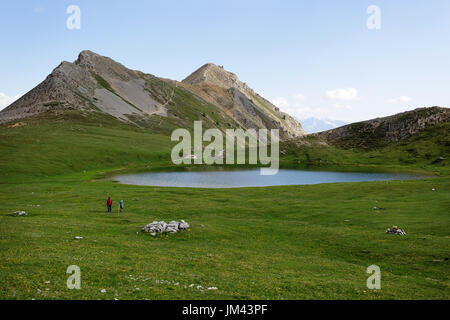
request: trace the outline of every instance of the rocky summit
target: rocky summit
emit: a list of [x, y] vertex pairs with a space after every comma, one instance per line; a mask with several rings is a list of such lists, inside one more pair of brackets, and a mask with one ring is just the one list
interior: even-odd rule
[[245, 83], [241, 82], [235, 74], [227, 71], [223, 67], [210, 63], [204, 65], [181, 82], [184, 86], [201, 96], [208, 101], [218, 106], [227, 114], [234, 119], [245, 128], [270, 128], [281, 129], [283, 133], [289, 137], [298, 137], [306, 135], [306, 134], [299, 122], [289, 115], [279, 110], [279, 108], [257, 93]]
[[128, 68], [110, 58], [99, 55], [91, 51], [82, 51], [73, 63], [64, 61], [52, 71], [45, 80], [0, 113], [0, 123], [11, 122], [35, 116], [47, 118], [54, 116], [65, 117], [72, 109], [88, 120], [91, 116], [105, 114], [125, 123], [158, 131], [168, 131], [177, 127], [191, 128], [195, 120], [202, 120], [205, 128], [214, 127], [223, 130], [230, 128], [259, 129], [263, 128], [279, 129], [281, 140], [306, 135], [301, 126], [295, 119], [281, 111], [238, 79], [236, 75], [212, 64], [207, 64], [189, 76], [182, 82], [161, 78]]

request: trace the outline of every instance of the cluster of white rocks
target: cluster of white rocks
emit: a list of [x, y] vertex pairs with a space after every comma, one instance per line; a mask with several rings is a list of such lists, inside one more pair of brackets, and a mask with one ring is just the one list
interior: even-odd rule
[[142, 228], [142, 232], [147, 232], [154, 236], [158, 233], [174, 233], [185, 230], [189, 228], [189, 224], [183, 220], [179, 221], [181, 222], [176, 221], [172, 221], [168, 224], [164, 221], [152, 221], [154, 222], [148, 224]]
[[24, 216], [28, 215], [28, 213], [24, 211], [17, 211], [11, 214], [13, 216]]
[[405, 235], [406, 235], [406, 232], [403, 230], [399, 228], [397, 227], [399, 226], [393, 226], [392, 228], [388, 228], [386, 231], [387, 234]]

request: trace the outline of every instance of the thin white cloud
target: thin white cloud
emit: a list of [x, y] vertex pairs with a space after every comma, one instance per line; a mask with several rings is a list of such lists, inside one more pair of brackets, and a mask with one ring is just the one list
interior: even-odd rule
[[407, 96], [400, 96], [400, 97], [389, 99], [386, 102], [390, 104], [401, 103], [406, 103], [411, 101], [413, 99]]
[[21, 95], [12, 96], [12, 97], [9, 96], [5, 94], [0, 92], [0, 110], [4, 109], [6, 107], [21, 97]]
[[352, 106], [348, 105], [334, 104], [333, 105], [333, 106], [335, 109], [348, 110], [352, 109]]
[[[323, 107], [318, 107], [302, 106], [298, 101], [302, 99], [302, 96], [297, 95], [292, 96], [297, 103], [291, 104], [286, 98], [282, 97], [277, 98], [272, 100], [272, 103], [281, 109], [281, 110], [298, 119], [303, 119], [311, 117], [322, 118], [326, 115], [328, 115], [331, 109]], [[297, 100], [293, 97], [297, 96]]]
[[299, 93], [298, 93], [294, 95], [293, 94], [293, 99], [298, 102], [301, 102], [305, 100], [305, 96], [303, 94]]
[[300, 119], [304, 119], [312, 117], [320, 119], [324, 118], [330, 114], [330, 109], [326, 107], [317, 107], [303, 106], [305, 107], [294, 108], [296, 109], [292, 110], [292, 115], [297, 118]]
[[317, 104], [309, 103], [305, 103], [301, 100], [306, 98], [303, 94], [296, 94], [291, 96], [291, 98], [279, 97], [270, 101], [280, 109], [280, 110], [287, 113], [297, 119], [317, 118], [322, 120], [327, 119], [339, 120], [349, 123], [358, 119], [356, 116], [352, 106], [347, 103], [321, 103]]
[[271, 101], [273, 104], [281, 109], [289, 106], [290, 105], [286, 98], [282, 97], [277, 97], [279, 98], [276, 98]]
[[357, 89], [353, 88], [342, 88], [344, 89], [340, 89], [328, 90], [327, 89], [326, 94], [330, 99], [343, 100], [349, 101], [352, 100], [358, 100], [358, 93]]

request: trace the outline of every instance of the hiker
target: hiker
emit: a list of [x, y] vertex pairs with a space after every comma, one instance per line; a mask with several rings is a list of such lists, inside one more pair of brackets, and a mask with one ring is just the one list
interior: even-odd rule
[[108, 197], [106, 204], [107, 204], [107, 208], [108, 212], [111, 212], [112, 210], [112, 201], [111, 197]]
[[124, 204], [124, 201], [122, 200], [120, 200], [119, 204], [120, 208], [120, 212], [122, 212]]

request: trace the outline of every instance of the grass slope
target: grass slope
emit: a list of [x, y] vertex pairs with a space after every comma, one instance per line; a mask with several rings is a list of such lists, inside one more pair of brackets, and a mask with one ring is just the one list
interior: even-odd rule
[[[307, 159], [312, 166], [349, 168], [369, 165], [374, 169], [380, 164], [396, 169], [436, 171], [441, 176], [415, 181], [370, 182], [219, 190], [130, 186], [94, 179], [117, 168], [154, 168], [167, 165], [171, 144], [167, 137], [102, 118], [87, 121], [77, 113], [70, 119], [57, 119], [52, 123], [30, 120], [23, 127], [0, 127], [0, 235], [0, 299], [216, 299], [220, 298], [241, 299], [335, 299], [450, 299], [449, 259], [450, 184], [446, 162], [432, 165], [433, 156], [446, 152], [432, 132], [427, 145], [420, 139], [396, 148], [382, 162], [383, 150], [359, 152], [329, 147], [306, 147], [286, 156], [283, 160], [297, 166]], [[139, 232], [142, 226], [152, 220], [184, 219], [192, 224], [189, 231], [174, 235], [153, 237]], [[366, 288], [366, 268], [373, 264], [380, 266], [382, 274], [382, 290], [372, 291]], [[68, 290], [66, 268], [75, 264], [81, 267], [81, 290]], [[392, 225], [398, 225], [408, 233], [403, 237], [388, 235], [383, 232]], [[113, 214], [107, 216], [104, 204], [108, 194], [115, 200]], [[418, 152], [413, 163], [402, 160], [412, 147]], [[26, 210], [30, 216], [13, 217], [8, 214], [17, 210]], [[125, 199], [125, 212], [117, 214], [117, 201]], [[200, 289], [196, 286], [219, 288], [215, 290]], [[375, 205], [387, 210], [372, 210]], [[431, 152], [430, 158], [419, 156]], [[75, 240], [74, 236], [83, 236], [83, 240]]]
[[121, 167], [123, 166], [132, 167], [137, 164], [141, 166], [147, 166], [162, 159], [166, 162], [170, 154], [172, 143], [169, 138], [165, 135], [151, 133], [147, 130], [123, 124], [115, 119], [104, 114], [90, 123], [86, 123], [84, 118], [77, 112], [73, 112], [67, 120], [67, 113], [65, 118], [57, 118], [51, 123], [37, 119], [26, 120], [27, 125], [15, 128], [0, 127], [0, 175], [2, 182], [9, 181], [29, 180], [31, 178], [85, 171], [101, 168]]
[[[346, 149], [336, 146], [319, 144], [317, 138], [310, 136], [305, 139], [306, 144], [298, 146], [291, 142], [283, 146], [284, 161], [300, 165], [305, 164], [317, 167], [355, 167], [362, 166], [366, 169], [369, 166], [376, 168], [383, 167], [383, 169], [392, 168], [398, 170], [421, 170], [432, 171], [439, 174], [448, 174], [450, 165], [450, 123], [445, 123], [441, 125], [432, 127], [402, 142], [379, 148], [373, 147], [369, 150], [353, 149]], [[434, 161], [442, 156], [445, 159], [439, 163]]]

